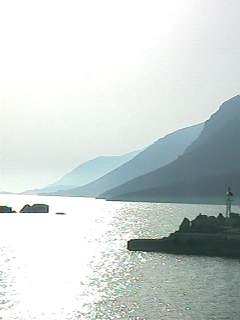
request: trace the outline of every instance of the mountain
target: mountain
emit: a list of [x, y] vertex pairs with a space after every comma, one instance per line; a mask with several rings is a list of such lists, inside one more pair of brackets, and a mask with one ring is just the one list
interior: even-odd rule
[[0, 194], [4, 195], [13, 194], [15, 193], [12, 192], [4, 191], [0, 191]]
[[137, 155], [141, 151], [135, 151], [123, 155], [117, 156], [101, 156], [86, 162], [80, 165], [70, 172], [65, 175], [60, 179], [56, 182], [52, 184], [41, 189], [38, 189], [26, 191], [23, 193], [25, 194], [39, 193], [37, 194], [45, 193], [49, 193], [56, 192], [61, 190], [65, 190], [79, 186], [87, 184], [90, 182], [95, 180], [125, 163]]
[[73, 196], [89, 196], [96, 197], [108, 190], [116, 187], [134, 178], [147, 173], [163, 166], [175, 160], [178, 156], [182, 154], [187, 147], [198, 137], [202, 130], [204, 124], [200, 124], [179, 130], [158, 140], [138, 154], [131, 160], [95, 181], [82, 187], [57, 193], [60, 195]]
[[222, 104], [217, 112], [210, 117], [206, 122], [202, 131], [198, 138], [186, 149], [182, 156], [171, 163], [159, 169], [130, 181], [104, 194], [107, 199], [134, 201], [182, 202], [191, 203], [220, 203], [224, 202], [224, 194], [228, 185], [230, 185], [236, 190], [240, 190], [240, 151], [239, 147], [240, 135], [240, 96], [237, 95]]

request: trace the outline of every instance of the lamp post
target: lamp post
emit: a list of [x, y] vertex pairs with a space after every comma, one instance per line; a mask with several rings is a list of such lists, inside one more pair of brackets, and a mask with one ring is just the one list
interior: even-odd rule
[[226, 193], [226, 218], [229, 218], [231, 213], [231, 207], [233, 199], [233, 195], [234, 196], [232, 192], [231, 193], [231, 189], [229, 186], [228, 189]]

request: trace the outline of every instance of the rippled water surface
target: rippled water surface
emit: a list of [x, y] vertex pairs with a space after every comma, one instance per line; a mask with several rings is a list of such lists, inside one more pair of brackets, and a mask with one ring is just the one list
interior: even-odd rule
[[[198, 213], [217, 214], [224, 211], [223, 206], [213, 206], [110, 202], [92, 199], [1, 195], [1, 204], [11, 205], [18, 210], [26, 203], [49, 203], [51, 211], [49, 214], [1, 214], [0, 219], [0, 319], [9, 320], [36, 320], [119, 319], [151, 320], [168, 319], [216, 320], [227, 319], [240, 319], [240, 260], [217, 258], [172, 255], [153, 253], [127, 252], [126, 247], [127, 240], [131, 238], [164, 236], [175, 230], [184, 217], [194, 218]], [[62, 216], [53, 214], [60, 211], [68, 214]]]

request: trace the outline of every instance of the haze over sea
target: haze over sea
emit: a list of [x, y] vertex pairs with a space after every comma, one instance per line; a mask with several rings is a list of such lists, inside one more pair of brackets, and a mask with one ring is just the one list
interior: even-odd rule
[[[192, 219], [201, 212], [211, 216], [225, 211], [223, 206], [116, 202], [83, 198], [26, 196], [10, 195], [1, 195], [1, 204], [11, 205], [18, 211], [25, 203], [48, 203], [50, 207], [50, 214], [1, 214], [0, 219], [0, 319], [9, 320], [58, 320], [97, 319], [101, 320], [114, 319], [156, 320], [163, 319], [222, 320], [238, 319], [240, 312], [240, 280], [239, 276], [240, 260], [234, 259], [171, 255], [158, 253], [129, 252], [126, 248], [127, 240], [134, 238], [162, 237], [174, 231], [185, 216]], [[68, 213], [64, 216], [54, 215], [59, 211]], [[239, 208], [235, 206], [234, 211], [239, 212]]]

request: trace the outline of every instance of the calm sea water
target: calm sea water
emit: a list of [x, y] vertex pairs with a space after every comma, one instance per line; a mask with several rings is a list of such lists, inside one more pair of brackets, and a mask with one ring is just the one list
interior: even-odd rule
[[[222, 206], [109, 202], [92, 199], [1, 195], [1, 204], [11, 205], [18, 210], [26, 203], [49, 203], [51, 211], [49, 214], [1, 214], [0, 219], [0, 319], [9, 320], [58, 320], [97, 319], [101, 320], [130, 319], [141, 320], [178, 319], [207, 320], [240, 319], [240, 260], [173, 255], [153, 253], [127, 252], [126, 247], [127, 240], [131, 238], [164, 236], [175, 230], [184, 217], [194, 218], [198, 213], [217, 214], [225, 211]], [[64, 217], [53, 214], [60, 211], [68, 213]]]

